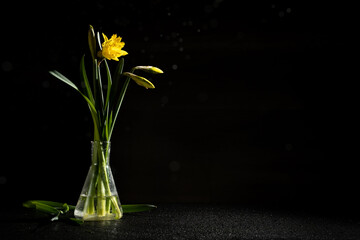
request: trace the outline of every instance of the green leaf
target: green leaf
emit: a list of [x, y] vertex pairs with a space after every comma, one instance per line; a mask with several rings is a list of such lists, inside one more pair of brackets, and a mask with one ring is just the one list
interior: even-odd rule
[[51, 206], [38, 202], [36, 202], [35, 205], [36, 210], [53, 215], [57, 215], [60, 213], [58, 212], [62, 213], [62, 211], [55, 208]]
[[104, 60], [106, 68], [107, 78], [108, 82], [107, 80], [107, 94], [105, 102], [105, 107], [107, 107], [109, 103], [110, 95], [112, 86], [112, 82], [110, 70], [108, 64], [106, 60]]
[[94, 104], [94, 99], [90, 85], [88, 79], [86, 72], [84, 60], [85, 55], [83, 55], [83, 56], [80, 63], [80, 76], [84, 83], [87, 96], [92, 103]]
[[75, 218], [67, 218], [70, 220], [74, 222], [75, 223], [80, 225], [84, 223], [84, 220], [79, 219]]
[[79, 91], [79, 90], [75, 84], [63, 75], [57, 71], [55, 70], [53, 71], [49, 71], [50, 74], [67, 84], [72, 87], [78, 91]]
[[50, 207], [55, 208], [55, 209], [63, 211], [65, 213], [69, 211], [70, 210], [74, 210], [75, 208], [76, 207], [72, 205], [68, 205], [67, 203], [54, 202], [52, 201], [36, 200], [30, 200], [23, 203], [23, 206], [29, 208], [36, 208], [37, 205], [46, 205]]
[[126, 213], [131, 213], [138, 212], [149, 211], [154, 209], [158, 207], [157, 206], [148, 204], [130, 204], [128, 205], [122, 205], [123, 212]]
[[78, 89], [76, 85], [63, 75], [57, 71], [50, 71], [49, 73], [51, 74], [60, 80], [72, 87], [76, 90], [81, 94], [88, 104], [91, 111], [92, 111], [96, 114], [97, 112], [95, 107], [92, 101]]
[[109, 104], [110, 117], [109, 121], [109, 125], [110, 133], [112, 128], [114, 119], [113, 120], [114, 113], [117, 109], [118, 97], [119, 97], [120, 89], [119, 84], [120, 86], [120, 78], [123, 71], [124, 63], [124, 58], [120, 58], [119, 63], [118, 63], [114, 73], [113, 76], [113, 81], [110, 95]]
[[112, 118], [112, 123], [110, 127], [109, 136], [110, 139], [114, 128], [114, 127], [118, 114], [124, 98], [126, 91], [130, 81], [130, 77], [128, 77], [125, 81], [125, 82], [122, 88], [116, 103], [114, 108], [112, 109], [111, 110], [111, 114], [113, 117], [113, 110], [115, 113], [113, 120]]
[[107, 93], [105, 101], [104, 117], [105, 115], [104, 123], [106, 139], [110, 139], [109, 138], [110, 125], [109, 127], [110, 118], [109, 120], [110, 114], [110, 110], [109, 112], [110, 106], [110, 98], [112, 86], [112, 82], [110, 70], [108, 64], [106, 60], [104, 60], [106, 68], [107, 82]]
[[[98, 118], [99, 122], [101, 122], [103, 118], [104, 108], [104, 99], [102, 86], [100, 70], [100, 66], [98, 65], [96, 59], [94, 62], [94, 91], [95, 103], [95, 107], [98, 111], [97, 110]], [[100, 133], [103, 130], [99, 128]]]
[[110, 107], [111, 109], [116, 102], [115, 101], [117, 97], [119, 90], [119, 88], [120, 78], [123, 71], [124, 63], [124, 58], [120, 58], [119, 62], [116, 68], [115, 72], [113, 76], [113, 82], [111, 91], [110, 100], [111, 104]]
[[79, 225], [85, 222], [84, 221], [80, 219], [72, 218], [74, 217], [69, 217], [69, 215], [64, 213], [70, 212], [68, 211], [70, 210], [74, 210], [75, 206], [64, 203], [50, 201], [38, 200], [31, 200], [23, 203], [23, 206], [29, 208], [35, 208], [36, 210], [50, 215], [53, 216], [50, 220], [50, 221], [63, 220], [69, 221], [77, 224], [78, 225]]
[[120, 81], [119, 80], [123, 71], [124, 63], [124, 58], [120, 58], [119, 62], [115, 71], [114, 78], [114, 82], [116, 81]]

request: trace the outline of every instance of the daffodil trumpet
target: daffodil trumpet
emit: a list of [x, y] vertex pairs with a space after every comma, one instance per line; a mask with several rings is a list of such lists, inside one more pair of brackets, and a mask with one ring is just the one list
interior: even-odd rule
[[[109, 38], [102, 32], [103, 41], [101, 41], [100, 33], [95, 34], [94, 28], [90, 25], [88, 33], [88, 41], [92, 62], [92, 78], [89, 80], [85, 66], [85, 56], [82, 57], [80, 63], [80, 78], [82, 88], [78, 88], [76, 84], [60, 73], [56, 71], [49, 71], [52, 75], [73, 88], [82, 96], [88, 105], [93, 122], [94, 130], [92, 150], [92, 164], [86, 182], [87, 188], [84, 187], [78, 203], [77, 209], [81, 198], [82, 203], [78, 217], [75, 210], [75, 216], [83, 220], [103, 220], [118, 219], [122, 217], [122, 208], [118, 199], [116, 189], [114, 190], [111, 182], [112, 176], [109, 166], [110, 142], [113, 132], [116, 120], [126, 92], [129, 85], [132, 79], [138, 85], [150, 89], [155, 88], [154, 84], [145, 78], [134, 73], [137, 71], [141, 71], [154, 74], [160, 74], [164, 72], [160, 69], [152, 66], [138, 66], [134, 67], [128, 72], [123, 72], [124, 64], [124, 56], [129, 54], [123, 49], [125, 45], [121, 37], [114, 34]], [[111, 73], [109, 65], [107, 61], [118, 61], [115, 70]], [[104, 70], [106, 78], [101, 77]]]

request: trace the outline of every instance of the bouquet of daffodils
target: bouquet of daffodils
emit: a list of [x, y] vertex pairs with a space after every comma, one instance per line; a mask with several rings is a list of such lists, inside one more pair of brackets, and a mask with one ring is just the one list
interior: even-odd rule
[[[143, 71], [155, 74], [160, 74], [164, 72], [157, 67], [149, 66], [137, 66], [132, 68], [130, 72], [123, 72], [124, 62], [124, 58], [128, 53], [123, 50], [125, 44], [119, 36], [113, 34], [110, 39], [104, 34], [102, 34], [103, 42], [98, 31], [96, 35], [94, 29], [91, 25], [88, 32], [88, 40], [92, 61], [92, 77], [89, 78], [85, 68], [84, 55], [80, 62], [81, 90], [66, 77], [57, 71], [49, 71], [52, 75], [73, 88], [82, 96], [88, 105], [93, 122], [94, 128], [94, 138], [92, 152], [92, 164], [75, 210], [75, 217], [87, 220], [102, 220], [117, 219], [121, 218], [123, 213], [114, 183], [109, 164], [110, 141], [112, 136], [116, 120], [125, 95], [126, 91], [131, 80], [135, 81], [135, 83], [147, 89], [155, 88], [153, 84], [145, 78], [136, 74], [135, 71]], [[113, 60], [118, 62], [115, 71], [111, 72], [107, 60]], [[102, 72], [105, 72], [105, 78], [102, 78]]]
[[[155, 74], [160, 74], [164, 72], [157, 67], [149, 66], [136, 66], [129, 72], [123, 72], [124, 62], [123, 56], [128, 54], [126, 51], [122, 50], [125, 44], [119, 36], [114, 33], [110, 39], [104, 34], [102, 34], [104, 41], [101, 43], [99, 31], [97, 36], [99, 51], [97, 51], [96, 36], [93, 28], [91, 25], [88, 34], [88, 41], [92, 59], [92, 85], [91, 85], [85, 69], [84, 56], [82, 58], [80, 64], [81, 85], [85, 87], [81, 91], [73, 82], [57, 71], [49, 71], [52, 75], [70, 86], [80, 93], [87, 103], [94, 123], [94, 141], [109, 141], [113, 132], [114, 127], [122, 102], [130, 81], [131, 80], [149, 90], [156, 87], [147, 79], [133, 73], [137, 70], [145, 71]], [[101, 76], [101, 66], [102, 62], [105, 66], [107, 87], [105, 92], [102, 90], [104, 89]], [[114, 60], [119, 62], [112, 76], [108, 65], [107, 60]], [[126, 77], [125, 81], [121, 82], [121, 77]], [[122, 82], [122, 88], [119, 86]]]

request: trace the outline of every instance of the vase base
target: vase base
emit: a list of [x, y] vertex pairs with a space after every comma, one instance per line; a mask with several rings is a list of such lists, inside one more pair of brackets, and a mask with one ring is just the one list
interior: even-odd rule
[[123, 214], [122, 208], [118, 197], [117, 195], [102, 197], [89, 197], [85, 195], [81, 195], [79, 199], [75, 209], [74, 214], [76, 218], [81, 219], [85, 221], [97, 221], [112, 220], [116, 220], [121, 218]]
[[76, 216], [78, 217], [75, 218], [82, 219], [84, 221], [104, 221], [117, 220], [121, 218], [122, 217], [118, 218], [117, 218], [115, 214], [108, 214], [104, 216], [99, 216], [96, 214], [93, 215], [89, 215], [81, 217]]

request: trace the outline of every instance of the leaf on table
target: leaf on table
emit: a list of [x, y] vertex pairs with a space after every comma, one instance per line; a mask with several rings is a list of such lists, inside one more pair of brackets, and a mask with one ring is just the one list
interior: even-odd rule
[[123, 212], [126, 213], [131, 213], [138, 212], [149, 211], [153, 209], [157, 208], [157, 206], [148, 204], [129, 204], [127, 205], [122, 205]]

